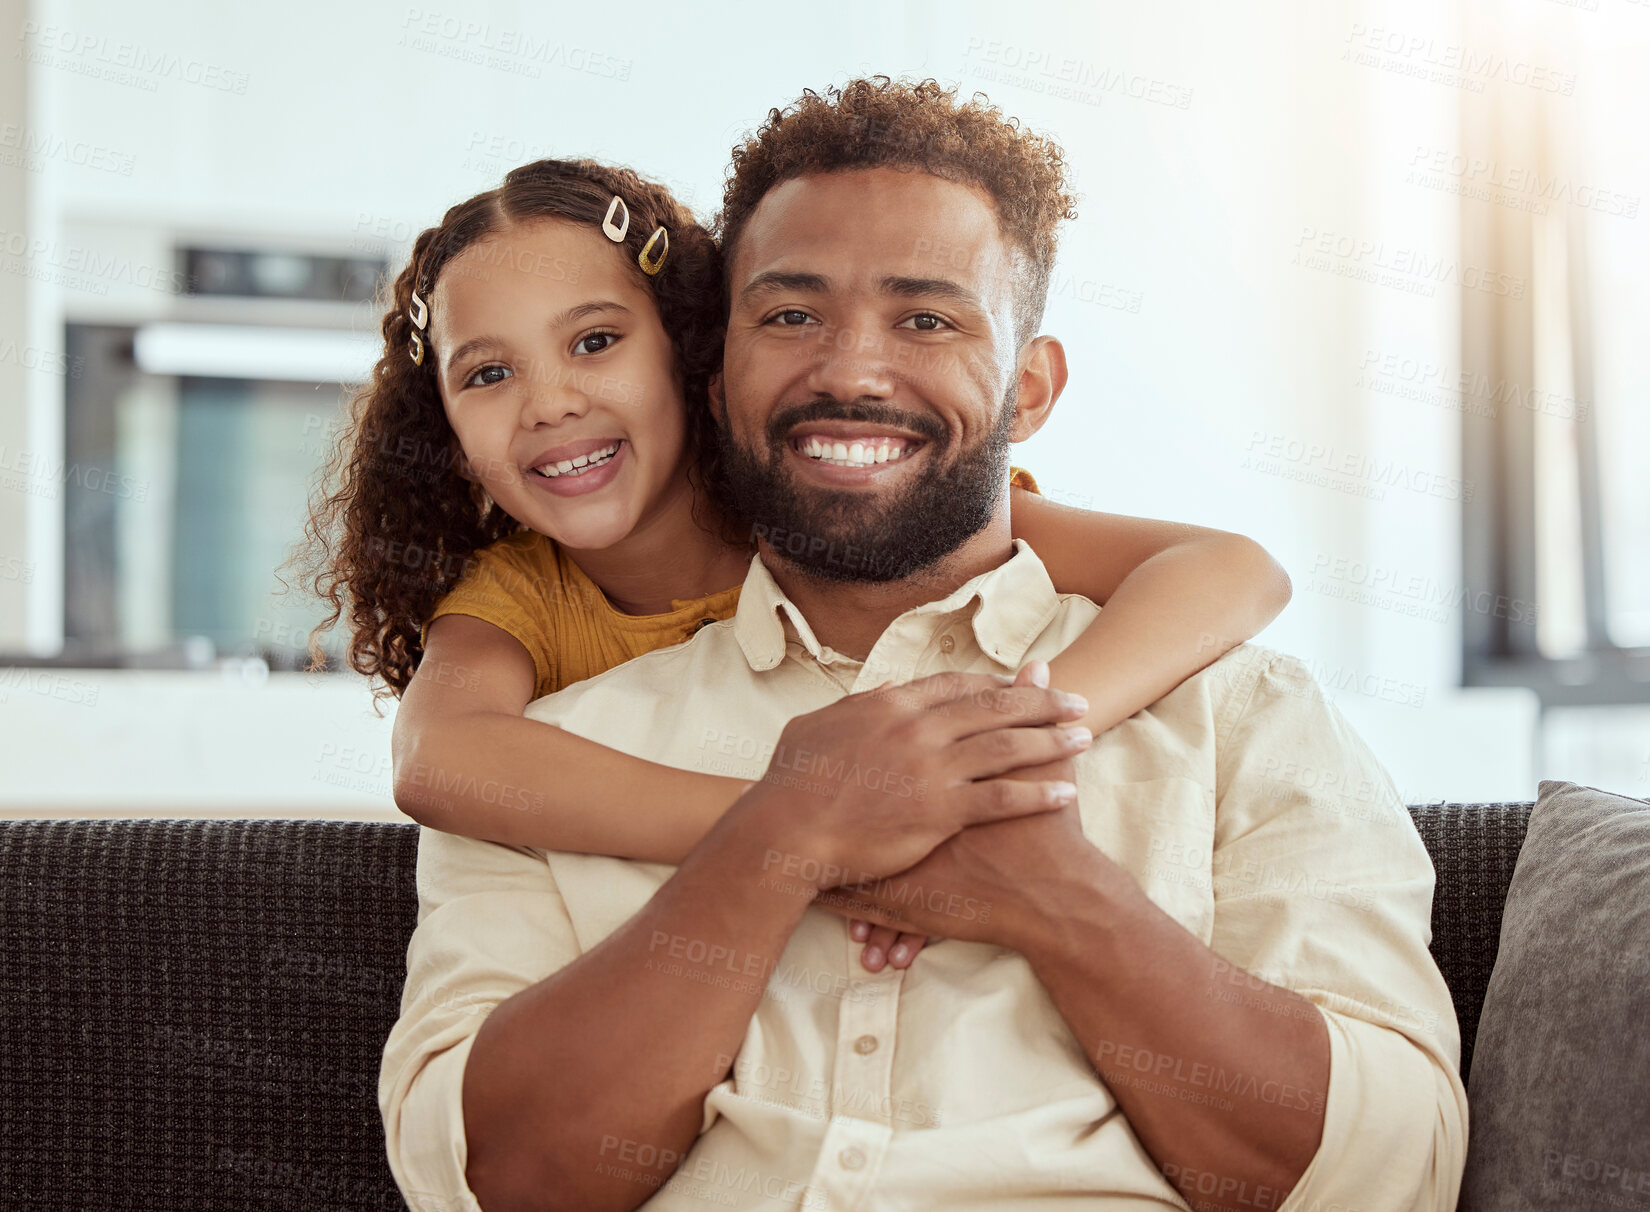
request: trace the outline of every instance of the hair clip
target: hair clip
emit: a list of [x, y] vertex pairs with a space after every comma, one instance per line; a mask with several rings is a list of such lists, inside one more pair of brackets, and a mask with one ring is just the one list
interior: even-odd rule
[[428, 307], [415, 288], [411, 292], [411, 306], [408, 316], [416, 331], [410, 333], [409, 353], [415, 366], [422, 366], [425, 354], [425, 346], [419, 334], [427, 327], [428, 317]]
[[[638, 263], [644, 272], [651, 277], [660, 271], [669, 252], [669, 239], [667, 229], [661, 225], [652, 234], [638, 255]], [[649, 261], [649, 255], [655, 244], [662, 239], [663, 247], [655, 259]]]
[[[602, 230], [614, 242], [623, 242], [627, 233], [630, 216], [628, 209], [621, 197], [615, 194], [602, 222]], [[622, 211], [621, 223], [614, 225], [614, 213]]]

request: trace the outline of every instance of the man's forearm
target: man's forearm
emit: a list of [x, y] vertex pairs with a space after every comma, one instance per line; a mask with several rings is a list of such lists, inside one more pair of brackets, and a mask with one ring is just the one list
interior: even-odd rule
[[[763, 886], [763, 869], [768, 847], [760, 827], [736, 804], [641, 911], [588, 953], [538, 984], [508, 999], [491, 1013], [475, 1038], [465, 1071], [463, 1093], [469, 1184], [487, 1212], [524, 1208], [632, 1209], [655, 1193], [699, 1134], [704, 1096], [725, 1074], [729, 1058], [737, 1054], [775, 964], [810, 903], [808, 897]], [[690, 979], [696, 966], [735, 980], [703, 982]]]
[[1195, 1209], [1278, 1207], [1309, 1165], [1320, 1143], [1328, 1088], [1330, 1044], [1323, 1018], [1312, 1002], [1231, 966], [1149, 900], [1134, 878], [1091, 846], [1039, 887], [1024, 938], [1015, 941], [1120, 1105], [1142, 1145]]

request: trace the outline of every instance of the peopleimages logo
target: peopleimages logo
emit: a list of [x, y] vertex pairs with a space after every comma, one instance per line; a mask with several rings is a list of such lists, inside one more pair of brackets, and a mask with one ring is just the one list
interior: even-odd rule
[[1454, 151], [1417, 144], [1410, 158], [1407, 182], [1439, 190], [1451, 185], [1447, 192], [1541, 214], [1550, 213], [1550, 204], [1565, 203], [1603, 214], [1632, 218], [1637, 215], [1641, 197], [1601, 188], [1590, 182], [1577, 182], [1556, 173], [1543, 174], [1539, 169], [1507, 164], [1493, 158], [1470, 156]]
[[1555, 70], [1543, 65], [1395, 29], [1354, 23], [1345, 41], [1342, 60], [1481, 94], [1488, 80], [1571, 97], [1576, 87], [1576, 73]]
[[1440, 286], [1479, 291], [1513, 299], [1523, 299], [1527, 283], [1522, 277], [1428, 253], [1423, 250], [1392, 245], [1386, 240], [1318, 229], [1305, 223], [1296, 239], [1292, 263], [1304, 268], [1432, 298]]
[[1061, 99], [1077, 100], [1098, 106], [1103, 95], [1111, 94], [1177, 109], [1188, 109], [1194, 96], [1194, 89], [1139, 73], [1129, 72], [1072, 56], [1055, 47], [1037, 47], [971, 35], [965, 47], [964, 58], [977, 64], [971, 75], [1021, 87]]
[[1387, 488], [1394, 487], [1450, 501], [1471, 501], [1474, 493], [1474, 483], [1409, 465], [1402, 461], [1342, 450], [1333, 445], [1255, 430], [1240, 467], [1378, 500], [1384, 499]]
[[148, 500], [149, 482], [96, 467], [67, 462], [61, 459], [48, 459], [25, 450], [13, 450], [0, 443], [0, 487], [47, 499], [57, 499], [62, 486], [69, 485], [91, 492], [102, 493], [139, 503]]
[[155, 93], [161, 80], [169, 80], [239, 95], [246, 93], [250, 74], [167, 51], [67, 27], [24, 20], [19, 33], [25, 45], [15, 55], [36, 65], [50, 67]]
[[[39, 269], [46, 268], [84, 276], [87, 282], [103, 288], [96, 293], [107, 293], [108, 284], [114, 283], [170, 294], [186, 294], [190, 285], [189, 276], [179, 271], [155, 267], [123, 256], [102, 254], [96, 250], [76, 245], [64, 245], [22, 232], [0, 229], [0, 252], [9, 257], [21, 258], [25, 265], [9, 271], [40, 277]], [[32, 275], [27, 267], [32, 263], [36, 271]]]

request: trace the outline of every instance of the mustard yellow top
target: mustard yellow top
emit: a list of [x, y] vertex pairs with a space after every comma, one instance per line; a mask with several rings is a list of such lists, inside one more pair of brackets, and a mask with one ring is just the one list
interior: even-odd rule
[[[438, 602], [424, 628], [420, 644], [427, 642], [428, 623], [446, 614], [464, 614], [496, 625], [520, 641], [532, 656], [536, 671], [535, 699], [604, 672], [646, 652], [684, 642], [703, 624], [734, 617], [743, 582], [707, 596], [693, 599], [673, 599], [668, 613], [629, 615], [613, 607], [601, 590], [553, 540], [535, 531], [524, 530], [477, 551], [468, 573]], [[1022, 468], [1013, 467], [1010, 483], [1040, 494], [1034, 477]]]

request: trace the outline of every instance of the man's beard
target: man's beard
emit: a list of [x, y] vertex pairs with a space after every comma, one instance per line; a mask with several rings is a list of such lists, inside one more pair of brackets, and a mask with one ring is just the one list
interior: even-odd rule
[[[1017, 393], [1011, 385], [991, 432], [944, 464], [938, 463], [947, 433], [934, 418], [864, 401], [845, 403], [827, 397], [775, 412], [767, 427], [768, 457], [759, 457], [734, 441], [725, 423], [715, 425], [724, 504], [752, 526], [752, 537], [765, 539], [774, 553], [795, 569], [832, 581], [883, 582], [907, 579], [935, 564], [989, 524], [1005, 485]], [[786, 435], [800, 423], [831, 419], [887, 424], [917, 434], [926, 442], [921, 454], [937, 463], [892, 497], [877, 497], [871, 491], [801, 484], [786, 462]]]

